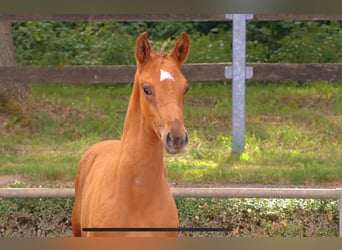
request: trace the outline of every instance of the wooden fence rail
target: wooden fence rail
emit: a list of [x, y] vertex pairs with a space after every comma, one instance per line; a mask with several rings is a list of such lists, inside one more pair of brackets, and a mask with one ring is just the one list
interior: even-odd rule
[[[116, 21], [121, 22], [144, 21], [149, 22], [174, 21], [226, 21], [232, 19], [232, 15], [218, 14], [140, 14], [136, 15], [128, 14], [91, 14], [87, 15], [83, 14], [49, 14], [51, 15], [43, 14], [24, 14], [20, 15], [0, 15], [0, 21], [13, 21], [11, 22], [20, 21], [22, 22], [31, 21], [41, 22], [46, 21], [55, 21], [78, 22], [80, 21], [93, 22]], [[297, 21], [319, 21], [338, 20], [342, 20], [342, 14], [255, 14], [252, 20], [259, 21], [282, 21], [286, 20]]]
[[[112, 65], [104, 66], [99, 66], [0, 66], [1, 82], [14, 81], [30, 83], [80, 83], [84, 84], [95, 83], [129, 83], [133, 81], [135, 70], [135, 65]], [[246, 65], [253, 67], [253, 80], [297, 80], [301, 81], [310, 80], [342, 81], [342, 64], [332, 64], [334, 63], [322, 64], [317, 63], [303, 64], [271, 63], [251, 63]], [[227, 80], [224, 73], [226, 67], [231, 66], [231, 63], [215, 63], [207, 64], [187, 64], [183, 66], [183, 71], [185, 75], [190, 82], [201, 81], [222, 81]]]
[[[276, 199], [328, 199], [337, 200], [342, 199], [342, 188], [276, 188], [272, 187], [262, 188], [257, 188], [243, 187], [239, 188], [225, 187], [217, 187], [213, 186], [211, 187], [171, 187], [171, 191], [175, 199], [176, 198], [253, 198]], [[0, 198], [74, 198], [74, 188], [0, 188]]]

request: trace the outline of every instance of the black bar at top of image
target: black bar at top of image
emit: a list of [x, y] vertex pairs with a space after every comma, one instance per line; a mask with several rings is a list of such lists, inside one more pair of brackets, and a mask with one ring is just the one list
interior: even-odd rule
[[233, 230], [230, 228], [83, 228], [82, 230], [85, 232], [229, 232]]

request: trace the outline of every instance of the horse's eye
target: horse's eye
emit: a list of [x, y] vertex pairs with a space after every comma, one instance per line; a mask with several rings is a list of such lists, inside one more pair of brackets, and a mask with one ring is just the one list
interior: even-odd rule
[[148, 87], [144, 86], [143, 89], [145, 95], [150, 96], [152, 95], [152, 90]]

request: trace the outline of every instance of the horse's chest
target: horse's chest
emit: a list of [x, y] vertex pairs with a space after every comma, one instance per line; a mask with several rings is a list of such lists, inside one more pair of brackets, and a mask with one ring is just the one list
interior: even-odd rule
[[152, 196], [145, 194], [140, 194], [140, 195], [129, 200], [119, 208], [120, 212], [118, 211], [123, 217], [124, 221], [134, 224], [138, 226], [153, 226], [160, 227], [167, 226], [169, 227], [176, 223], [178, 224], [178, 215], [176, 206], [172, 196]]
[[178, 214], [176, 206], [171, 193], [167, 192], [162, 195], [161, 193], [154, 195], [144, 192], [135, 192], [134, 195], [127, 193], [121, 193], [113, 196], [103, 197], [96, 202], [96, 212], [91, 213], [93, 216], [90, 223], [99, 227], [178, 227]]

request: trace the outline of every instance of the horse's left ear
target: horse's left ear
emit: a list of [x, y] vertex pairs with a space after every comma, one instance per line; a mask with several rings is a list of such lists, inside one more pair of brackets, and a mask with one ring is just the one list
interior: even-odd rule
[[188, 57], [190, 50], [190, 39], [188, 35], [184, 32], [181, 35], [181, 36], [176, 43], [171, 53], [171, 55], [175, 58], [179, 65], [180, 66], [185, 62]]

